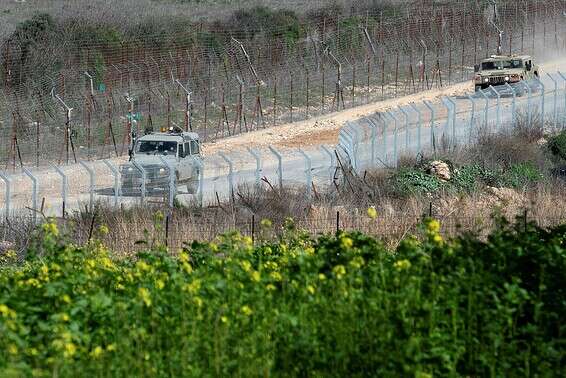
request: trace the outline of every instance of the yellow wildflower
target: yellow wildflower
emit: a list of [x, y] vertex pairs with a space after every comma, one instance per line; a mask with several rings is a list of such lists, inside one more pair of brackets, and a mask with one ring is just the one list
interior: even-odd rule
[[271, 220], [267, 219], [263, 219], [262, 221], [261, 219], [260, 225], [264, 228], [269, 228], [273, 225], [272, 224]]
[[63, 312], [60, 316], [60, 319], [64, 322], [68, 322], [70, 319], [68, 314], [64, 313]]
[[136, 264], [136, 268], [137, 268], [143, 272], [150, 271], [151, 269], [151, 267], [144, 261], [138, 261]]
[[98, 346], [97, 346], [90, 352], [90, 356], [96, 359], [102, 355], [103, 351], [102, 347]]
[[190, 283], [183, 286], [183, 290], [193, 294], [197, 292], [200, 288], [201, 287], [201, 283], [200, 280], [195, 280]]
[[226, 324], [227, 322], [228, 324], [228, 318], [226, 316], [222, 316], [221, 318], [221, 322]]
[[321, 282], [322, 281], [326, 280], [326, 278], [325, 274], [321, 273], [318, 274], [318, 278]]
[[266, 288], [268, 291], [272, 291], [276, 290], [276, 288], [273, 284], [268, 284], [267, 286], [266, 284]]
[[306, 287], [308, 293], [312, 295], [314, 295], [315, 291], [315, 289], [312, 285], [308, 285], [307, 288]]
[[109, 232], [109, 230], [107, 226], [106, 225], [102, 225], [99, 227], [99, 231], [101, 235], [107, 235]]
[[140, 287], [138, 290], [138, 295], [143, 301], [147, 307], [150, 307], [152, 303], [151, 298], [149, 291], [145, 288], [144, 287]]
[[345, 236], [341, 238], [341, 244], [342, 248], [346, 248], [344, 249], [351, 248], [353, 245], [353, 240], [350, 238]]
[[443, 239], [441, 235], [437, 234], [436, 233], [433, 237], [433, 241], [437, 243], [437, 244], [441, 244], [443, 243]]
[[251, 237], [247, 236], [246, 236], [242, 239], [244, 243], [245, 244], [248, 246], [251, 246], [253, 242]]
[[203, 303], [202, 299], [200, 297], [196, 296], [193, 300], [197, 307], [202, 307]]
[[165, 284], [163, 280], [159, 279], [157, 281], [156, 279], [155, 286], [160, 290], [162, 290], [164, 288]]
[[16, 317], [16, 315], [15, 311], [11, 309], [7, 306], [4, 304], [0, 304], [0, 313], [3, 317], [8, 318], [12, 318], [12, 319]]
[[370, 206], [367, 210], [367, 215], [372, 219], [376, 219], [378, 214], [377, 215], [377, 211], [374, 206]]
[[405, 259], [394, 262], [394, 266], [398, 271], [410, 269], [409, 268], [411, 267], [411, 263], [409, 260]]
[[193, 268], [192, 267], [188, 262], [183, 262], [182, 265], [183, 270], [188, 274], [191, 274], [193, 272]]
[[39, 351], [35, 348], [32, 347], [32, 348], [27, 349], [26, 353], [31, 356], [37, 356], [39, 353]]
[[308, 247], [306, 248], [305, 249], [305, 254], [310, 255], [308, 256], [313, 256], [315, 253], [315, 249], [312, 247]]
[[66, 343], [65, 345], [63, 354], [65, 358], [70, 358], [74, 356], [77, 350], [76, 346], [72, 343]]
[[59, 236], [59, 231], [55, 222], [54, 221], [50, 221], [48, 222], [43, 224], [42, 227], [42, 228], [45, 233], [45, 234], [50, 235], [55, 237]]
[[259, 282], [261, 280], [261, 276], [259, 271], [254, 271], [251, 273], [251, 277], [252, 281], [257, 282]]
[[272, 272], [270, 275], [271, 278], [276, 281], [282, 281], [282, 275], [278, 272]]
[[252, 309], [249, 306], [245, 305], [243, 307], [242, 305], [241, 311], [244, 315], [249, 316], [253, 313]]
[[338, 265], [333, 268], [333, 272], [336, 276], [339, 280], [340, 279], [346, 274], [346, 270], [344, 266], [342, 265]]
[[106, 350], [112, 352], [110, 351], [115, 351], [116, 349], [116, 348], [115, 344], [108, 344], [106, 348]]
[[349, 265], [353, 267], [354, 269], [358, 269], [362, 267], [365, 261], [364, 260], [361, 256], [355, 256], [349, 263]]
[[8, 352], [13, 355], [14, 355], [18, 353], [18, 349], [16, 345], [14, 344], [10, 344], [8, 347]]
[[181, 263], [187, 263], [189, 260], [189, 255], [187, 253], [181, 252], [178, 258]]
[[432, 234], [437, 233], [440, 231], [440, 223], [439, 221], [435, 219], [432, 219], [427, 222], [427, 228], [428, 232]]

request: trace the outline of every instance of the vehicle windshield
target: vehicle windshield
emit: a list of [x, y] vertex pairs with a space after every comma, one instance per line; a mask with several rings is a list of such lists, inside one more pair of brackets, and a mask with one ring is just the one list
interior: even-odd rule
[[177, 152], [177, 143], [169, 141], [139, 141], [136, 145], [136, 153], [146, 154], [149, 155], [153, 154], [172, 155], [176, 156]]
[[522, 68], [523, 65], [522, 60], [518, 59], [513, 59], [511, 60], [482, 62], [482, 70], [492, 70], [513, 69]]

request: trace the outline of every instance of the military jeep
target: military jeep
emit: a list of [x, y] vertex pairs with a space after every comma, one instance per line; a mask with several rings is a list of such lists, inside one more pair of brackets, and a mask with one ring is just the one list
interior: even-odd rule
[[[476, 92], [487, 88], [491, 86], [496, 86], [508, 84], [512, 85], [517, 84], [522, 81], [527, 81], [539, 76], [539, 67], [535, 65], [531, 56], [525, 55], [509, 55], [494, 55], [481, 61], [482, 62], [474, 67], [475, 75], [473, 80]], [[522, 94], [523, 87], [515, 85]]]
[[120, 166], [122, 191], [125, 195], [140, 193], [143, 174], [145, 172], [145, 188], [148, 195], [168, 192], [170, 183], [169, 167], [174, 168], [174, 185], [186, 184], [189, 195], [197, 192], [200, 176], [200, 168], [202, 164], [202, 158], [200, 152], [200, 144], [198, 134], [190, 132], [184, 132], [179, 129], [171, 129], [166, 132], [153, 132], [136, 139], [130, 150], [130, 161]]

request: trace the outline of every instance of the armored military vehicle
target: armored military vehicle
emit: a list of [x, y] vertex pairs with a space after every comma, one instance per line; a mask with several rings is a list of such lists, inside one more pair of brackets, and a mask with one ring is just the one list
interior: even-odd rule
[[481, 63], [475, 66], [475, 70], [474, 83], [476, 91], [488, 88], [490, 86], [496, 86], [508, 84], [517, 84], [522, 81], [527, 81], [539, 76], [539, 67], [533, 61], [533, 57], [526, 55], [494, 55], [481, 61]]

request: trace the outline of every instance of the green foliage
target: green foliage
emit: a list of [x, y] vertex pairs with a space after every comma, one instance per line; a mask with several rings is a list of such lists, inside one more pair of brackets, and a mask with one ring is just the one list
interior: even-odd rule
[[288, 43], [294, 43], [303, 35], [302, 26], [297, 15], [292, 10], [273, 10], [263, 6], [259, 6], [248, 9], [242, 9], [235, 12], [225, 26], [229, 30], [237, 30], [243, 33], [246, 37], [250, 39], [260, 32], [266, 32], [269, 36], [274, 37], [282, 36]]
[[538, 168], [532, 163], [528, 162], [513, 164], [507, 171], [501, 173], [505, 182], [506, 186], [510, 186], [514, 188], [522, 188], [536, 183], [540, 181], [543, 177]]
[[38, 41], [48, 32], [54, 29], [55, 24], [51, 16], [46, 13], [40, 13], [35, 15], [30, 19], [22, 22], [17, 25], [13, 35], [23, 46], [27, 46]]
[[504, 223], [484, 242], [469, 235], [445, 242], [439, 234], [440, 224], [432, 219], [423, 226], [421, 241], [412, 236], [404, 240], [393, 254], [375, 239], [359, 233], [327, 235], [312, 240], [288, 224], [280, 242], [252, 245], [251, 239], [235, 234], [220, 237], [216, 243], [195, 243], [177, 256], [170, 256], [162, 246], [138, 255], [136, 260], [112, 260], [107, 250], [96, 241], [81, 247], [64, 244], [53, 223], [43, 225], [43, 241], [35, 247], [37, 253], [22, 265], [4, 265], [0, 274], [0, 376], [47, 376], [57, 372], [57, 376], [234, 376], [364, 376], [528, 376], [564, 376], [563, 334], [566, 321], [566, 226], [546, 231], [531, 225], [510, 226]]
[[402, 168], [394, 174], [390, 181], [395, 192], [401, 195], [432, 193], [438, 191], [442, 186], [442, 182], [437, 177], [428, 174], [417, 168]]
[[553, 155], [558, 158], [566, 161], [566, 131], [563, 131], [558, 134], [553, 136], [548, 139], [548, 145], [547, 143], [548, 148]]

